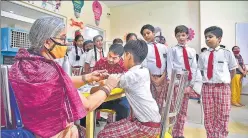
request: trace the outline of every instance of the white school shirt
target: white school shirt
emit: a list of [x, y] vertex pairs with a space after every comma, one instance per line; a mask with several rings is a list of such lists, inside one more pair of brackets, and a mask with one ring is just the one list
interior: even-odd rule
[[76, 61], [76, 51], [75, 46], [71, 46], [70, 49], [70, 51], [68, 53], [69, 61], [72, 67], [73, 66], [84, 66], [82, 65], [82, 61], [83, 59], [82, 60], [83, 50], [81, 48], [77, 47], [78, 52], [78, 56], [80, 56], [80, 60]]
[[[95, 66], [96, 61], [95, 60], [95, 55], [94, 48], [89, 51], [88, 51], [85, 61], [85, 63], [91, 64], [90, 65], [91, 68]], [[97, 61], [100, 60], [100, 54], [97, 48], [96, 47], [97, 57]], [[106, 57], [107, 57], [107, 55], [104, 51], [103, 53], [103, 56]]]
[[[171, 79], [172, 68], [179, 71], [186, 70], [184, 61], [183, 52], [183, 47], [181, 45], [177, 44], [177, 45], [170, 48], [169, 48], [167, 56], [167, 68], [168, 78]], [[189, 83], [189, 85], [193, 86], [195, 81], [196, 81], [196, 78], [200, 77], [199, 74], [200, 76], [199, 71], [197, 74], [197, 68], [196, 53], [195, 49], [191, 48], [186, 45], [186, 49], [188, 56], [189, 63], [192, 75], [192, 79]]]
[[82, 66], [84, 67], [86, 58], [88, 53], [89, 52], [84, 52], [81, 56], [80, 58]]
[[150, 76], [149, 71], [147, 68], [143, 67], [140, 65], [136, 65], [129, 69], [125, 74], [121, 76], [120, 83], [119, 82], [120, 87], [125, 89], [125, 93], [128, 101], [133, 110], [134, 116], [141, 122], [159, 122], [161, 121], [161, 117], [159, 113], [159, 109], [157, 104], [151, 93], [150, 86]]
[[[230, 51], [224, 48], [222, 48], [219, 46], [214, 49], [210, 48], [206, 51], [200, 54], [198, 62], [198, 68], [201, 70], [202, 74], [203, 83], [230, 83], [231, 81], [230, 70], [234, 70], [234, 69], [238, 68], [238, 64], [233, 53]], [[210, 53], [213, 49], [214, 50], [213, 67], [213, 75], [211, 79], [209, 80], [207, 76], [208, 61]]]
[[143, 66], [149, 69], [150, 73], [154, 75], [161, 75], [165, 72], [166, 66], [167, 47], [165, 45], [158, 43], [155, 42], [158, 49], [158, 51], [160, 56], [161, 62], [161, 66], [162, 64], [161, 68], [158, 68], [156, 65], [156, 57], [155, 53], [154, 44], [150, 42], [151, 43], [147, 43], [148, 47], [148, 53], [146, 59], [142, 62], [142, 66]]

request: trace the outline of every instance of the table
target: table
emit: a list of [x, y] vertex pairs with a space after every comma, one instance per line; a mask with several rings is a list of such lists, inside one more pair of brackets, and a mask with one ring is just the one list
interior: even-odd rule
[[[91, 111], [93, 112], [88, 113], [86, 117], [86, 137], [89, 138], [94, 138], [94, 119], [95, 111]], [[113, 89], [110, 95], [105, 101], [105, 102], [110, 101], [117, 99], [118, 99], [125, 96], [124, 91], [125, 90], [118, 88], [114, 88], [116, 89]], [[91, 94], [87, 93], [82, 93], [84, 97], [87, 97]]]

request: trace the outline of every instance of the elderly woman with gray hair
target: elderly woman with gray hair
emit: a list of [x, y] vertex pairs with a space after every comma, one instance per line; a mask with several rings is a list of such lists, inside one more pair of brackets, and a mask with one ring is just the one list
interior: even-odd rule
[[[72, 138], [83, 137], [79, 135], [77, 127], [75, 127], [73, 122], [86, 116], [87, 113], [95, 109], [104, 102], [112, 89], [117, 86], [120, 78], [116, 75], [109, 75], [105, 70], [97, 71], [81, 76], [75, 76], [71, 77], [67, 75], [59, 64], [53, 61], [56, 59], [64, 57], [66, 52], [67, 47], [65, 46], [66, 36], [66, 31], [64, 21], [55, 17], [42, 17], [35, 21], [30, 30], [29, 37], [31, 44], [31, 48], [27, 50], [20, 48], [15, 58], [16, 60], [9, 71], [9, 81], [13, 88], [22, 117], [24, 125], [24, 127], [34, 133], [36, 137], [48, 138]], [[108, 77], [105, 85], [95, 93], [86, 98], [80, 95], [75, 87], [76, 86], [81, 86], [88, 82], [101, 80]]]

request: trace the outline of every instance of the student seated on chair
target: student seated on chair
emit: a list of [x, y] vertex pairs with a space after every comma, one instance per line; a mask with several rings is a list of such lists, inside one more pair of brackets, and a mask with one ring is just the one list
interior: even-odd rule
[[[114, 44], [110, 46], [108, 54], [106, 58], [103, 58], [101, 59], [97, 62], [96, 63], [93, 69], [93, 71], [101, 69], [107, 70], [109, 74], [117, 74], [124, 73], [128, 70], [124, 67], [122, 56], [124, 52], [124, 49], [122, 45], [120, 44]], [[102, 104], [98, 109], [111, 109], [115, 111], [116, 111], [116, 121], [118, 121], [122, 119], [127, 118], [129, 114], [130, 108], [129, 104], [126, 98], [127, 97], [125, 97], [112, 101], [107, 102]], [[98, 114], [98, 119], [100, 118]]]
[[131, 137], [138, 138], [144, 137], [149, 138], [156, 138], [160, 131], [160, 125], [161, 117], [159, 113], [159, 109], [157, 104], [151, 93], [150, 88], [150, 77], [149, 70], [141, 66], [141, 64], [146, 57], [148, 52], [148, 47], [145, 41], [141, 40], [130, 40], [124, 47], [124, 66], [129, 69], [126, 73], [121, 76], [120, 80], [119, 87], [125, 89], [125, 93], [128, 101], [131, 107], [130, 117], [116, 122], [111, 123], [106, 125], [104, 129], [99, 132], [98, 137], [99, 138], [115, 137], [118, 138], [122, 137], [125, 138]]

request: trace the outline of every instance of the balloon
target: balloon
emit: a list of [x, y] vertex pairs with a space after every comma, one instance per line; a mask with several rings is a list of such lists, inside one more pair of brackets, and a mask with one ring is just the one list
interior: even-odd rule
[[101, 14], [102, 16], [102, 7], [100, 3], [99, 4], [98, 0], [95, 0], [92, 5], [93, 13], [94, 11], [95, 22], [97, 26], [99, 25]]
[[188, 40], [190, 40], [190, 41], [194, 38], [195, 34], [194, 30], [191, 28], [189, 28], [189, 35]]
[[79, 18], [81, 13], [81, 10], [84, 5], [84, 0], [72, 0], [74, 10], [74, 14], [76, 18]]

